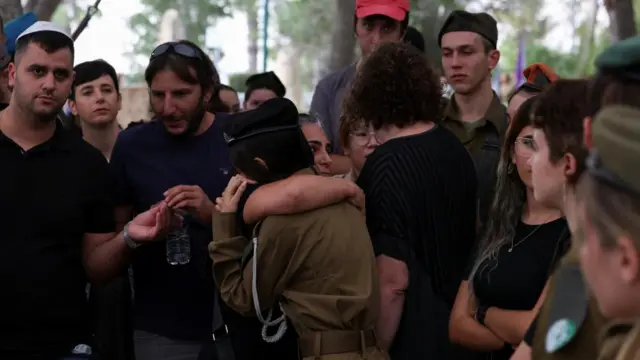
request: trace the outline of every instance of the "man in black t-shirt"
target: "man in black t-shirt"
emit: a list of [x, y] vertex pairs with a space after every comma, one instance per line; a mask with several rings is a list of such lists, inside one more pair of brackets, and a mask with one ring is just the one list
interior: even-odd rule
[[111, 199], [108, 166], [103, 156], [87, 143], [63, 130], [56, 120], [56, 115], [62, 107], [71, 88], [73, 69], [74, 47], [70, 37], [50, 22], [38, 22], [21, 34], [17, 41], [15, 62], [10, 64], [10, 84], [14, 89], [9, 106], [0, 113], [0, 162], [4, 169], [0, 178], [0, 223], [2, 247], [0, 254], [0, 288], [4, 304], [0, 313], [0, 359], [58, 359], [70, 356], [87, 356], [91, 351], [92, 334], [87, 319], [87, 302], [85, 288], [88, 276], [94, 283], [106, 281], [122, 269], [129, 254], [128, 243], [153, 241], [169, 227], [170, 214], [165, 203], [144, 212], [127, 224], [124, 232], [116, 234]]

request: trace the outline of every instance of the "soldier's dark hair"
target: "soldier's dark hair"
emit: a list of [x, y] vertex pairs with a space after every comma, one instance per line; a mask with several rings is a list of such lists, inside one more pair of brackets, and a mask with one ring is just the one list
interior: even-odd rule
[[418, 122], [431, 121], [438, 122], [440, 118], [441, 86], [440, 81], [425, 55], [410, 45], [399, 43], [388, 43], [382, 45], [365, 59], [358, 70], [346, 95], [343, 105], [344, 116], [363, 120], [377, 130], [387, 125], [394, 125], [401, 128], [412, 125]]
[[588, 108], [588, 116], [593, 118], [599, 112], [601, 108], [612, 105], [625, 105], [633, 107], [640, 107], [640, 81], [626, 77], [621, 74], [614, 73], [607, 71], [601, 71], [594, 76], [590, 82], [588, 100], [586, 104]]
[[[301, 130], [297, 128], [292, 130], [268, 133], [250, 138], [240, 142], [230, 147], [230, 156], [232, 164], [241, 172], [261, 184], [269, 183], [286, 178], [303, 169], [312, 167], [314, 163], [312, 151]], [[255, 158], [259, 158], [265, 162], [266, 168], [257, 162]]]
[[495, 45], [490, 41], [488, 39], [481, 35], [478, 35], [480, 38], [483, 45], [483, 49], [485, 54], [490, 54], [488, 53], [492, 51], [497, 49]]
[[[204, 92], [215, 88], [219, 82], [219, 75], [212, 61], [204, 51], [194, 43], [187, 40], [179, 40], [176, 44], [183, 44], [193, 48], [198, 53], [198, 58], [190, 58], [179, 55], [171, 51], [169, 51], [150, 60], [145, 72], [145, 82], [150, 86], [155, 76], [161, 71], [167, 69], [175, 73], [181, 80], [191, 84], [198, 84]], [[192, 74], [195, 70], [195, 76]]]
[[75, 100], [77, 87], [97, 79], [103, 76], [108, 76], [112, 79], [116, 92], [120, 95], [120, 90], [117, 73], [113, 67], [106, 61], [100, 59], [81, 63], [74, 67], [75, 77], [72, 85], [72, 89], [69, 98], [71, 100]]
[[15, 61], [19, 62], [20, 57], [30, 44], [34, 44], [41, 48], [48, 53], [53, 53], [66, 48], [70, 51], [73, 58], [74, 54], [74, 45], [72, 40], [67, 36], [58, 32], [52, 31], [42, 31], [40, 32], [36, 32], [23, 36], [16, 42]]
[[537, 97], [532, 112], [533, 127], [541, 129], [544, 133], [549, 147], [549, 160], [553, 163], [557, 163], [567, 152], [576, 158], [576, 172], [566, 179], [570, 185], [575, 185], [584, 171], [586, 157], [588, 153], [583, 140], [583, 122], [589, 111], [585, 105], [588, 99], [589, 81], [585, 79], [560, 79]]

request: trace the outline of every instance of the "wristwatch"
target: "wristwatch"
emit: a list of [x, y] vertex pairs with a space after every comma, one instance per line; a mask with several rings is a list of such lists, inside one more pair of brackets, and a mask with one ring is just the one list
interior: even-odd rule
[[130, 222], [124, 226], [123, 233], [123, 237], [126, 244], [130, 249], [134, 250], [143, 245], [142, 244], [133, 240], [130, 236], [128, 231], [130, 223]]
[[488, 308], [489, 307], [485, 306], [480, 305], [482, 306], [478, 306], [475, 313], [475, 320], [480, 324], [484, 326], [485, 326], [485, 319]]

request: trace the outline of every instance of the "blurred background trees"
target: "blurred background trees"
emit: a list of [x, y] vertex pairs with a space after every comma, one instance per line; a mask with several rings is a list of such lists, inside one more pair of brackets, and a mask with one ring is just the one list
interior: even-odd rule
[[[143, 10], [129, 20], [130, 30], [137, 35], [138, 40], [129, 50], [129, 54], [140, 66], [132, 68], [132, 76], [139, 76], [144, 62], [157, 42], [159, 23], [163, 13], [172, 7], [178, 10], [188, 39], [202, 45], [216, 62], [225, 55], [219, 49], [205, 46], [210, 36], [225, 36], [223, 31], [212, 35], [211, 30], [221, 19], [241, 14], [246, 18], [248, 67], [246, 73], [262, 72], [264, 55], [263, 36], [266, 29], [269, 36], [266, 48], [269, 60], [274, 61], [285, 51], [287, 55], [287, 66], [303, 91], [311, 91], [319, 78], [331, 71], [350, 64], [358, 57], [353, 31], [353, 12], [355, 0], [140, 0], [139, 0]], [[519, 41], [524, 40], [527, 62], [543, 61], [555, 68], [561, 76], [572, 77], [588, 74], [593, 71], [593, 58], [605, 47], [614, 41], [635, 35], [640, 13], [638, 0], [412, 0], [412, 9], [410, 23], [424, 34], [427, 49], [426, 54], [433, 63], [439, 65], [440, 57], [436, 36], [446, 16], [455, 9], [464, 8], [473, 11], [488, 11], [496, 17], [500, 24], [500, 36], [499, 47], [502, 53], [500, 72], [514, 72]], [[6, 21], [26, 11], [34, 11], [42, 21], [52, 19], [72, 30], [82, 17], [91, 0], [1, 0], [0, 14]], [[245, 73], [228, 75], [237, 85], [246, 77]], [[556, 15], [552, 16], [542, 11], [552, 3]], [[265, 29], [265, 1], [268, 1], [269, 23]], [[125, 2], [129, 0], [105, 0]]]

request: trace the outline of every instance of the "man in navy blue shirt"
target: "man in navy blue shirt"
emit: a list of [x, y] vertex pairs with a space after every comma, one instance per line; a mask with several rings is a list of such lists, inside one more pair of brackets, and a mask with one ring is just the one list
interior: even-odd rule
[[203, 343], [211, 336], [213, 313], [214, 285], [207, 248], [212, 236], [211, 215], [214, 206], [211, 201], [220, 195], [229, 181], [232, 171], [227, 148], [219, 122], [215, 115], [204, 110], [213, 94], [217, 72], [202, 50], [187, 40], [159, 45], [152, 54], [144, 76], [149, 89], [151, 107], [156, 116], [151, 122], [128, 129], [121, 133], [115, 145], [110, 163], [117, 183], [117, 222], [124, 225], [132, 215], [145, 210], [161, 201], [165, 201], [174, 212], [184, 217], [182, 231], [166, 237], [169, 241], [147, 244], [135, 250], [132, 261], [134, 289], [135, 344], [137, 360], [196, 359]]

